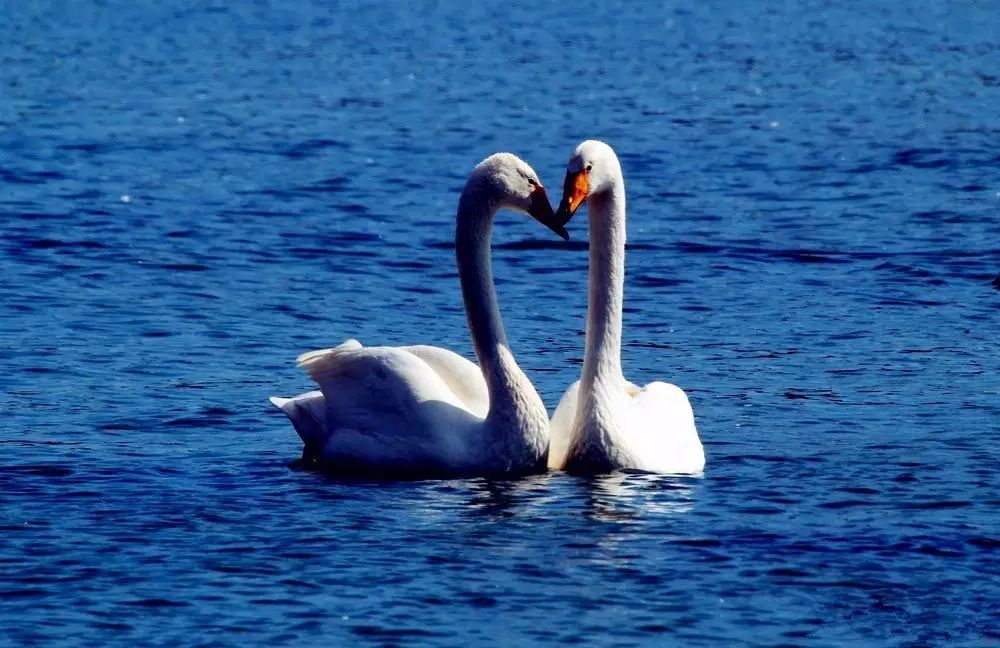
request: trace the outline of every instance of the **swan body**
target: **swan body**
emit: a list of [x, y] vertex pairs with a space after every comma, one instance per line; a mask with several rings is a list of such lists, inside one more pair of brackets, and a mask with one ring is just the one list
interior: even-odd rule
[[[665, 474], [696, 474], [702, 472], [705, 462], [703, 447], [698, 436], [690, 403], [683, 390], [669, 383], [653, 382], [641, 388], [625, 381], [617, 387], [609, 386], [600, 388], [606, 393], [594, 399], [598, 404], [588, 418], [575, 425], [578, 410], [580, 381], [576, 381], [564, 394], [550, 423], [550, 443], [549, 468], [586, 473], [600, 473], [618, 469], [628, 469]], [[573, 448], [573, 456], [570, 462], [570, 441], [575, 438], [579, 439]]]
[[584, 201], [588, 202], [590, 245], [588, 310], [584, 364], [581, 379], [567, 389], [550, 422], [549, 468], [581, 473], [601, 473], [624, 469], [670, 474], [698, 474], [704, 469], [705, 457], [688, 397], [678, 386], [657, 381], [640, 388], [625, 379], [621, 367], [621, 341], [625, 243], [625, 190], [619, 162], [613, 150], [604, 143], [591, 140], [580, 143], [569, 162], [562, 201], [555, 219], [564, 223]]
[[353, 339], [334, 348], [308, 352], [298, 357], [298, 363], [320, 388], [293, 398], [271, 398], [271, 402], [286, 414], [304, 443], [303, 461], [340, 474], [385, 477], [464, 477], [545, 471], [548, 442], [547, 411], [532, 384], [518, 366], [508, 346], [499, 313], [492, 277], [489, 244], [494, 214], [504, 208], [526, 212], [565, 237], [565, 231], [554, 222], [547, 196], [533, 169], [511, 154], [495, 154], [476, 166], [466, 184], [459, 203], [456, 228], [456, 256], [469, 327], [480, 366], [447, 349], [430, 346], [365, 346]]

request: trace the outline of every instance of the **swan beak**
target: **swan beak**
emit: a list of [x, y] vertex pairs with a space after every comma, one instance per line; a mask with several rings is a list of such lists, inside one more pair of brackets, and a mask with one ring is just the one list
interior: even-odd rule
[[528, 213], [539, 222], [547, 227], [557, 234], [565, 240], [569, 240], [569, 235], [565, 228], [563, 227], [566, 221], [559, 221], [553, 211], [544, 187], [539, 185], [531, 192], [531, 203]]
[[568, 172], [565, 177], [563, 196], [556, 214], [556, 220], [564, 224], [570, 220], [576, 211], [589, 195], [589, 173], [585, 170], [574, 172]]

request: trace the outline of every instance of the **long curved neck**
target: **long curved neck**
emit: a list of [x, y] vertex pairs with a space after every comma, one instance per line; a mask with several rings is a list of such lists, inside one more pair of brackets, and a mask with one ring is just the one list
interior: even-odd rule
[[520, 369], [509, 347], [499, 311], [492, 274], [490, 242], [493, 218], [499, 206], [481, 191], [472, 188], [464, 191], [459, 204], [455, 240], [458, 269], [470, 332], [476, 354], [488, 388], [490, 399], [490, 417], [497, 417], [523, 406], [529, 393], [537, 400], [537, 394], [530, 382]]
[[611, 189], [590, 196], [588, 210], [590, 238], [589, 251], [589, 287], [585, 353], [581, 389], [584, 394], [593, 393], [595, 383], [608, 383], [624, 380], [621, 367], [621, 345], [625, 246], [626, 236], [624, 183], [619, 174]]

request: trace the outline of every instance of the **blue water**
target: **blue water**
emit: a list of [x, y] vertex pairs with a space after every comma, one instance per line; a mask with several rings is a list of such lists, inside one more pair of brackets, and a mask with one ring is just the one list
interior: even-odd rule
[[[992, 2], [686, 3], [617, 6], [590, 0], [554, 3], [388, 2], [0, 2], [0, 645], [406, 646], [645, 645], [997, 645], [1000, 641], [1000, 278], [1000, 14]], [[551, 474], [515, 481], [347, 483], [286, 467], [301, 451], [296, 434], [265, 397], [309, 389], [293, 358], [352, 336], [373, 344], [433, 343], [470, 354], [451, 247], [453, 209], [468, 170], [493, 150], [512, 150], [530, 162], [556, 194], [572, 147], [589, 137], [606, 139], [621, 155], [630, 199], [624, 364], [632, 381], [670, 380], [689, 391], [709, 461], [704, 478], [617, 475], [587, 479]], [[586, 219], [574, 219], [568, 245], [525, 217], [505, 214], [495, 229], [494, 267], [511, 345], [550, 408], [580, 370], [586, 275]]]

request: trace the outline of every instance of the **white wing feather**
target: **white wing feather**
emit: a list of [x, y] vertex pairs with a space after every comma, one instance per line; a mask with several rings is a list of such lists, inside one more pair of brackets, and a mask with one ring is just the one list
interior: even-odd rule
[[481, 418], [485, 418], [489, 409], [489, 398], [488, 389], [480, 369], [477, 365], [460, 355], [445, 348], [423, 345], [415, 345], [402, 348], [425, 361], [439, 376], [469, 411]]
[[286, 413], [306, 445], [305, 454], [334, 467], [362, 466], [367, 471], [392, 470], [402, 467], [415, 473], [430, 473], [469, 462], [469, 431], [484, 418], [489, 406], [484, 379], [475, 364], [448, 350], [424, 345], [409, 347], [364, 347], [354, 339], [337, 347], [304, 353], [297, 361], [321, 389], [290, 399], [273, 398], [272, 402]]
[[705, 464], [704, 449], [697, 432], [692, 408], [685, 392], [677, 386], [662, 382], [654, 382], [647, 385], [631, 399], [634, 410], [634, 420], [639, 427], [634, 432], [624, 435], [628, 442], [634, 446], [634, 455], [640, 458], [641, 464], [638, 468], [652, 472], [668, 474], [697, 474], [703, 471]]
[[550, 441], [548, 463], [548, 468], [558, 470], [564, 468], [573, 434], [573, 426], [576, 416], [580, 381], [578, 380], [569, 387], [560, 401], [550, 421]]
[[[610, 422], [602, 438], [607, 444], [602, 451], [608, 456], [628, 463], [620, 467], [665, 474], [697, 474], [703, 471], [705, 463], [704, 450], [696, 429], [692, 408], [686, 394], [677, 386], [661, 382], [650, 383], [641, 389], [626, 380], [623, 390], [607, 401], [604, 420]], [[550, 469], [565, 469], [573, 445], [579, 442], [583, 434], [576, 419], [579, 399], [580, 381], [576, 381], [565, 393], [550, 421], [550, 449], [548, 463]]]

